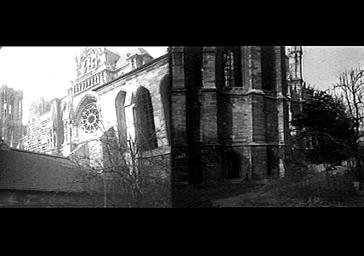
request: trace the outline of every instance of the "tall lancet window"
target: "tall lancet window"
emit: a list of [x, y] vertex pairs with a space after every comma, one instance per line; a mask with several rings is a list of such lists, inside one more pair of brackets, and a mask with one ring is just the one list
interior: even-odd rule
[[136, 103], [135, 106], [134, 111], [136, 122], [136, 131], [137, 143], [141, 151], [145, 151], [154, 149], [158, 147], [155, 127], [154, 120], [153, 108], [152, 103], [150, 92], [144, 87], [140, 87], [136, 93], [135, 99]]
[[265, 90], [275, 90], [276, 68], [275, 64], [276, 60], [275, 51], [275, 46], [261, 46], [261, 53], [262, 83], [262, 89]]
[[68, 131], [69, 127], [68, 126], [68, 121], [65, 121], [64, 127], [65, 141], [68, 142], [69, 140], [69, 136], [68, 133], [69, 135]]
[[126, 92], [122, 91], [121, 91], [116, 98], [115, 104], [116, 108], [116, 112], [117, 118], [118, 127], [119, 141], [122, 147], [127, 147], [127, 127], [126, 122], [125, 109], [124, 105], [126, 96]]
[[170, 110], [171, 112], [171, 85], [170, 78], [167, 74], [161, 81], [160, 86], [160, 92], [163, 105], [164, 114], [165, 118], [165, 127], [169, 143], [171, 142], [170, 122], [171, 115]]
[[203, 86], [202, 76], [203, 64], [203, 48], [201, 47], [185, 47], [184, 52], [184, 68], [186, 83], [186, 87], [190, 89], [199, 88]]
[[231, 87], [240, 87], [242, 86], [241, 75], [241, 51], [240, 47], [224, 47], [223, 52], [223, 61], [224, 83], [224, 87], [230, 88]]

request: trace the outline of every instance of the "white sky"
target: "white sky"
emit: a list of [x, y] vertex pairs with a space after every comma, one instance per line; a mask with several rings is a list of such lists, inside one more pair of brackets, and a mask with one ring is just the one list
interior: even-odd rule
[[327, 89], [338, 82], [338, 76], [343, 72], [359, 66], [364, 67], [364, 46], [303, 46], [303, 70], [304, 80], [308, 83], [316, 87], [314, 88]]
[[[23, 123], [26, 124], [29, 113], [29, 105], [40, 97], [43, 97], [48, 100], [57, 97], [61, 98], [66, 94], [66, 90], [70, 87], [71, 83], [76, 77], [76, 70], [75, 57], [80, 55], [85, 47], [2, 47], [0, 50], [0, 86], [5, 84], [9, 87], [23, 91], [23, 100], [24, 110]], [[147, 47], [141, 46], [155, 58], [165, 54], [168, 47]], [[132, 47], [106, 47], [111, 50], [120, 53]]]

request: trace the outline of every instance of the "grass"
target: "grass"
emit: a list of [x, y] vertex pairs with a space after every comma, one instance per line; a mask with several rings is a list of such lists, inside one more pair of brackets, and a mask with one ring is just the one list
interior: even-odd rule
[[263, 186], [261, 185], [250, 182], [241, 181], [239, 182], [227, 182], [219, 184], [211, 185], [198, 185], [176, 184], [173, 185], [172, 194], [172, 204], [174, 208], [209, 208], [214, 207], [214, 201], [217, 200], [246, 193], [255, 188]]
[[308, 203], [337, 204], [342, 203], [357, 195], [357, 194], [353, 186], [353, 180], [349, 174], [339, 174], [335, 175], [324, 173], [315, 173], [307, 176], [299, 180], [294, 180], [287, 178], [273, 181], [266, 186], [265, 190], [274, 193], [279, 198], [288, 198], [298, 200], [304, 203]]
[[173, 207], [182, 208], [199, 208], [222, 207], [364, 207], [364, 193], [361, 192], [357, 193], [353, 186], [353, 180], [349, 174], [326, 175], [325, 173], [310, 173], [303, 175], [301, 171], [300, 177], [289, 177], [281, 179], [270, 180], [266, 185], [259, 184], [252, 182], [238, 182], [234, 183], [228, 182], [222, 184], [205, 186], [175, 185], [173, 189]]

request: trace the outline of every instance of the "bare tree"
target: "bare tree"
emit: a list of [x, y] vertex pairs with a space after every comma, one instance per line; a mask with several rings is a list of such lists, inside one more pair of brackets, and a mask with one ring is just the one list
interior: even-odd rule
[[[169, 178], [170, 168], [169, 151], [164, 148], [156, 148], [149, 150], [145, 150], [146, 147], [140, 142], [146, 143], [154, 138], [134, 138], [130, 136], [125, 139], [119, 139], [119, 137], [113, 128], [107, 130], [101, 123], [100, 128], [103, 133], [102, 139], [94, 141], [96, 150], [90, 149], [89, 154], [74, 155], [72, 158], [84, 171], [84, 177], [80, 181], [86, 186], [88, 191], [95, 191], [100, 190], [100, 185], [102, 182], [103, 203], [103, 207], [108, 207], [110, 203], [115, 206], [121, 206], [121, 203], [114, 200], [116, 198], [128, 200], [128, 206], [135, 207], [141, 207], [145, 205], [145, 201], [149, 200], [149, 206], [155, 204], [162, 207], [166, 207], [170, 206], [170, 182]], [[161, 140], [163, 128], [155, 133], [156, 139]], [[152, 194], [156, 195], [152, 199]], [[129, 199], [125, 198], [130, 195]]]
[[360, 145], [360, 141], [362, 137], [362, 132], [364, 117], [364, 69], [360, 68], [354, 68], [349, 71], [343, 72], [339, 77], [339, 82], [333, 86], [334, 94], [341, 99], [341, 100], [345, 105], [354, 125], [354, 135], [355, 147], [354, 151], [356, 162], [357, 167], [361, 168], [363, 166], [363, 162], [361, 158], [359, 153]]

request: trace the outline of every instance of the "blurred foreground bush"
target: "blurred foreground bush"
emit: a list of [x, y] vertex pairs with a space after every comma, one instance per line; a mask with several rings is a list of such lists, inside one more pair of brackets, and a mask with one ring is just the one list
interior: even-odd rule
[[287, 176], [281, 179], [272, 180], [267, 184], [266, 189], [275, 193], [277, 196], [301, 200], [305, 202], [321, 201], [330, 203], [339, 202], [343, 202], [350, 199], [357, 194], [354, 187], [353, 183], [355, 180], [351, 172], [347, 171], [340, 173], [335, 173], [335, 170], [330, 170], [322, 172], [316, 172], [304, 165], [299, 165], [293, 164], [288, 166]]

